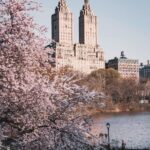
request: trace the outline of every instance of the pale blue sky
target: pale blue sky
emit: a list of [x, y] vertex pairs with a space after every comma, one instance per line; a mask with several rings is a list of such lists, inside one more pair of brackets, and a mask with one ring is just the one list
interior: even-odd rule
[[[147, 59], [150, 59], [150, 0], [90, 0], [91, 6], [94, 12], [98, 17], [99, 38], [99, 42], [100, 46], [104, 49], [106, 59], [113, 58], [116, 56], [120, 57], [120, 51], [125, 51], [126, 56], [129, 58], [133, 58], [138, 59], [146, 63]], [[43, 12], [36, 14], [35, 15], [37, 22], [45, 26], [49, 29], [47, 34], [48, 38], [51, 38], [51, 16], [59, 0], [38, 0], [43, 6]], [[74, 16], [74, 42], [78, 42], [78, 21], [79, 13], [82, 7], [84, 0], [67, 0], [68, 5]]]

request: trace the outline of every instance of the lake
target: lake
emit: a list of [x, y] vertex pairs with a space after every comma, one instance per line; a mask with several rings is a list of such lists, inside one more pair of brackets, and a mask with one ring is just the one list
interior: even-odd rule
[[[150, 150], [150, 112], [146, 113], [135, 113], [109, 114], [105, 115], [99, 114], [101, 115], [96, 115], [93, 117], [94, 121], [93, 129], [92, 130], [93, 134], [98, 135], [100, 134], [98, 133], [107, 133], [106, 123], [109, 122], [110, 124], [110, 137], [111, 141], [117, 145], [121, 146], [121, 143], [123, 139], [126, 144], [126, 147], [131, 148], [149, 148]], [[101, 140], [105, 140], [103, 139], [101, 138]]]

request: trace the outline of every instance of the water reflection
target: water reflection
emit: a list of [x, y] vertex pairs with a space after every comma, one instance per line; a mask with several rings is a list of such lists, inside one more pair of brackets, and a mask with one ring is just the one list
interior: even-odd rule
[[[117, 145], [121, 145], [122, 141], [123, 140], [127, 145], [127, 147], [137, 148], [150, 148], [150, 113], [143, 113], [135, 114], [131, 113], [133, 114], [120, 114], [102, 115], [97, 115], [93, 117], [94, 119], [94, 123], [93, 128], [92, 130], [93, 134], [98, 135], [107, 133], [106, 123], [109, 122], [111, 126], [110, 127], [110, 135], [111, 141], [112, 141]], [[105, 137], [103, 139], [104, 140], [106, 140]], [[102, 138], [100, 139], [102, 140]], [[119, 144], [118, 142], [119, 140]]]

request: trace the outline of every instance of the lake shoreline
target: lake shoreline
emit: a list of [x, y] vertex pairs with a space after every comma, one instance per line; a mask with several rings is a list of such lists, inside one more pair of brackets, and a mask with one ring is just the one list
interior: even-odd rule
[[98, 115], [100, 116], [103, 115], [101, 116], [106, 115], [121, 115], [132, 114], [130, 115], [139, 114], [146, 113], [150, 113], [150, 111], [145, 111], [147, 110], [143, 111], [123, 111], [117, 112], [113, 111], [115, 112], [112, 111], [100, 112], [93, 113], [89, 116], [97, 116]]
[[117, 104], [110, 106], [112, 107], [108, 106], [104, 107], [106, 108], [101, 108], [95, 107], [95, 108], [93, 107], [89, 108], [88, 107], [86, 111], [89, 116], [91, 116], [99, 114], [99, 115], [102, 114], [117, 114], [132, 113], [139, 113], [150, 112], [150, 104], [142, 105], [136, 104], [138, 103], [134, 103], [132, 104]]

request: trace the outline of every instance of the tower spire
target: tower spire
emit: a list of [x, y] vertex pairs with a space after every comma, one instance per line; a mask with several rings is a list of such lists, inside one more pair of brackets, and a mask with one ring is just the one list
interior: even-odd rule
[[84, 3], [87, 4], [89, 3], [89, 0], [84, 0]]
[[61, 0], [59, 1], [61, 4], [65, 4], [67, 2], [65, 0]]
[[70, 11], [67, 5], [66, 0], [59, 0], [58, 5], [56, 8], [56, 11], [64, 11], [69, 12]]
[[93, 15], [93, 13], [90, 6], [89, 1], [90, 0], [84, 0], [84, 4], [82, 9], [80, 13], [83, 14], [88, 14]]

